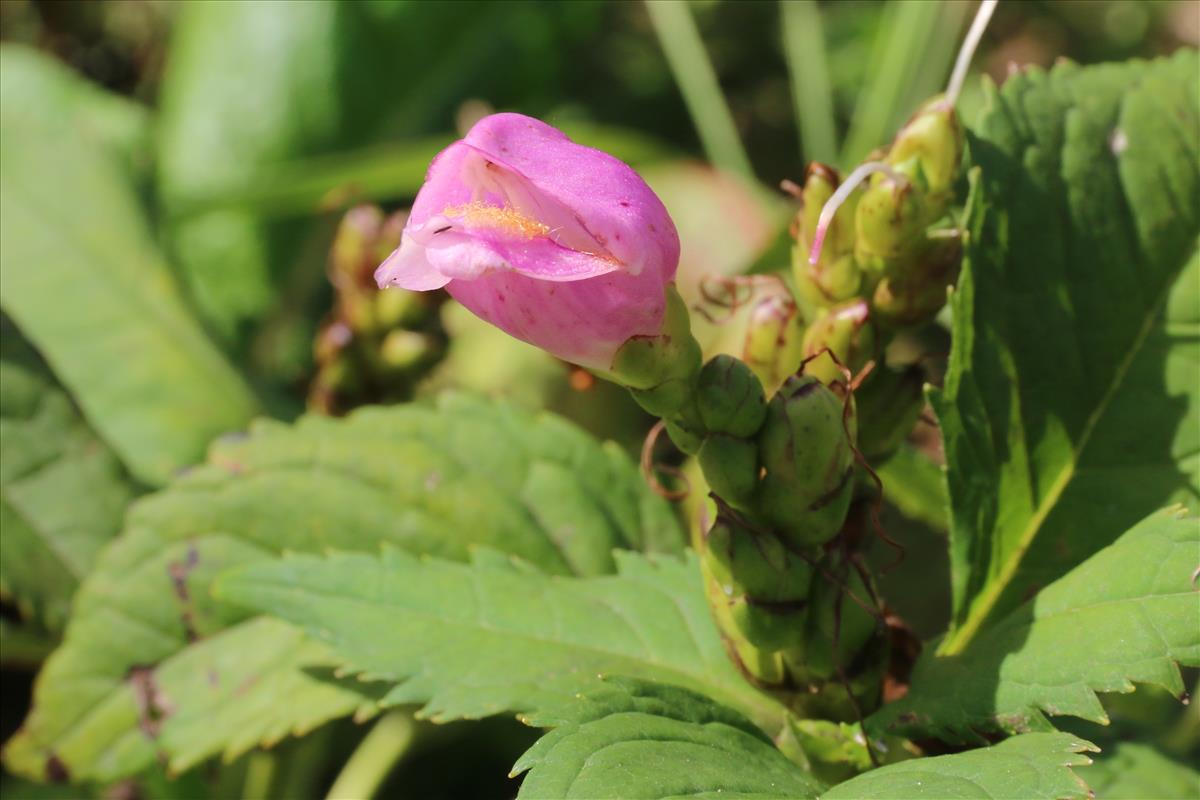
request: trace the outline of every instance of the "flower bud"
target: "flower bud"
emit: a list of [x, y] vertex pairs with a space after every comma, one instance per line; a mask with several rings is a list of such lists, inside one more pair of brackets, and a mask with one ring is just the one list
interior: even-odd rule
[[820, 354], [827, 349], [854, 375], [875, 356], [876, 342], [875, 329], [869, 318], [869, 308], [864, 300], [855, 300], [829, 310], [823, 314], [810, 325], [804, 337], [804, 357], [813, 359], [804, 364], [805, 374], [814, 376], [827, 385], [839, 381], [846, 382], [846, 376], [829, 353]]
[[[434, 159], [407, 221], [400, 247], [380, 266], [375, 275], [379, 285], [424, 290], [443, 288], [480, 318], [563, 359], [599, 371], [614, 371], [614, 356], [628, 342], [638, 337], [663, 337], [672, 281], [679, 259], [679, 240], [673, 223], [659, 199], [631, 168], [609, 155], [575, 143], [547, 124], [518, 114], [495, 114], [478, 121], [464, 139], [451, 145]], [[675, 371], [651, 368], [655, 387], [663, 373]], [[674, 347], [660, 342], [659, 351]]]
[[340, 292], [350, 289], [359, 289], [371, 285], [370, 277], [376, 252], [376, 245], [384, 219], [382, 211], [377, 206], [362, 205], [349, 209], [340, 222], [331, 247], [329, 265], [329, 279]]
[[945, 304], [947, 290], [957, 277], [961, 262], [961, 241], [956, 237], [927, 239], [917, 256], [901, 267], [893, 268], [881, 278], [871, 297], [872, 311], [877, 318], [894, 326], [915, 325], [933, 318]]
[[854, 419], [843, 422], [843, 400], [813, 376], [803, 375], [789, 378], [769, 403], [767, 417], [759, 435], [759, 451], [764, 472], [757, 496], [757, 508], [792, 546], [805, 547], [822, 544], [837, 534], [843, 524], [852, 495]]
[[926, 195], [926, 220], [933, 221], [943, 214], [951, 196], [954, 183], [958, 176], [963, 147], [962, 129], [955, 111], [941, 96], [931, 100], [918, 110], [898, 133], [886, 157], [886, 161], [921, 185]]
[[923, 196], [912, 182], [880, 173], [873, 177], [869, 186], [863, 193], [856, 210], [855, 255], [860, 267], [877, 275], [884, 274], [892, 263], [910, 254], [920, 241], [926, 224], [926, 217], [922, 208]]
[[743, 639], [758, 648], [771, 652], [802, 645], [804, 637], [808, 596], [813, 578], [813, 568], [800, 557], [787, 551], [777, 539], [769, 533], [753, 532], [730, 519], [721, 516], [705, 536], [705, 570], [717, 585], [724, 605], [730, 634]]
[[742, 351], [742, 359], [758, 378], [767, 394], [772, 394], [786, 378], [798, 370], [803, 357], [803, 342], [804, 330], [803, 321], [795, 302], [783, 292], [764, 296], [752, 310], [748, 323]]
[[721, 354], [710, 360], [700, 372], [695, 398], [700, 421], [707, 432], [727, 434], [732, 437], [745, 438], [754, 436], [766, 415], [766, 401], [760, 381], [745, 363], [729, 355]]
[[[805, 183], [800, 196], [802, 206], [798, 217], [797, 244], [803, 250], [806, 261], [818, 227], [819, 218], [824, 206], [841, 183], [841, 178], [834, 168], [813, 161], [807, 170]], [[834, 216], [826, 232], [825, 243], [819, 262], [835, 259], [853, 251], [855, 236], [854, 220], [856, 207], [861, 193], [856, 192], [850, 195]]]
[[668, 418], [663, 420], [665, 429], [670, 439], [681, 452], [690, 455], [697, 455], [704, 441], [703, 435], [683, 425], [679, 421]]
[[827, 571], [838, 579], [822, 574], [814, 580], [809, 598], [809, 612], [805, 634], [803, 667], [809, 677], [827, 681], [836, 675], [838, 667], [848, 672], [854, 672], [855, 662], [882, 625], [863, 605], [870, 604], [872, 595], [858, 570], [851, 568], [840, 570], [831, 564]]
[[736, 508], [743, 509], [747, 508], [757, 486], [759, 474], [757, 444], [752, 440], [714, 432], [705, 438], [699, 450], [698, 457], [706, 482], [715, 494]]
[[740, 626], [734, 619], [733, 607], [744, 606], [744, 597], [736, 593], [731, 584], [718, 582], [710, 573], [708, 560], [701, 560], [701, 570], [704, 577], [705, 589], [709, 604], [727, 650], [741, 669], [752, 679], [767, 685], [779, 685], [784, 679], [783, 659], [779, 653], [756, 646], [747, 639]]
[[815, 162], [810, 165], [801, 194], [802, 207], [797, 217], [796, 243], [792, 251], [792, 267], [798, 295], [806, 315], [811, 316], [819, 309], [852, 298], [860, 292], [862, 276], [854, 256], [855, 212], [860, 193], [851, 194], [834, 216], [826, 233], [824, 246], [816, 264], [809, 264], [810, 250], [813, 244], [821, 211], [839, 184], [838, 173], [831, 168]]
[[872, 372], [854, 394], [858, 420], [857, 445], [868, 463], [877, 463], [893, 453], [913, 429], [924, 405], [923, 378], [920, 368], [913, 366], [900, 372], [881, 365]]

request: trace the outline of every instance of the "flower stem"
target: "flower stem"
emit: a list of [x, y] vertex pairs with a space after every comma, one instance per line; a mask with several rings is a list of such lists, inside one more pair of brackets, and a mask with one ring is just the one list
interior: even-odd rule
[[327, 796], [328, 800], [369, 800], [374, 794], [402, 755], [406, 752], [414, 737], [415, 724], [410, 714], [396, 711], [387, 714], [381, 718], [359, 744], [337, 777]]

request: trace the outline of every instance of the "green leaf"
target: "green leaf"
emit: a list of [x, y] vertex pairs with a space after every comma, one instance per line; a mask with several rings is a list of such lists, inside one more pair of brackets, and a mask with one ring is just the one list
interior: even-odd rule
[[47, 360], [91, 423], [138, 479], [153, 484], [164, 483], [175, 470], [195, 462], [213, 436], [245, 424], [256, 404], [245, 384], [208, 341], [190, 315], [155, 244], [121, 153], [111, 145], [111, 136], [94, 132], [87, 110], [94, 106], [77, 100], [96, 91], [61, 66], [31, 50], [5, 45], [0, 53], [0, 217], [0, 304]]
[[584, 694], [555, 717], [530, 719], [531, 724], [555, 728], [539, 740], [513, 767], [513, 776], [528, 771], [517, 797], [526, 799], [619, 797], [626, 798], [720, 797], [725, 798], [816, 798], [820, 785], [780, 753], [765, 735], [741, 715], [703, 696], [680, 688], [643, 681], [611, 680], [601, 688]]
[[965, 264], [954, 301], [953, 347], [945, 391], [932, 397], [945, 434], [951, 507], [955, 627], [942, 644], [943, 653], [961, 652], [981, 631], [1152, 511], [1176, 501], [1194, 504], [1200, 493], [1200, 255], [1197, 250], [1200, 215], [1200, 67], [1195, 51], [1182, 50], [1170, 59], [1082, 68], [1070, 64], [1019, 73], [988, 95], [988, 106], [970, 144], [971, 158], [982, 174], [969, 203]]
[[0, 530], [0, 595], [15, 602], [26, 617], [33, 616], [49, 631], [60, 631], [67, 617], [71, 598], [80, 580], [89, 573], [102, 546], [119, 531], [125, 507], [136, 494], [118, 460], [84, 423], [66, 396], [30, 367], [5, 359], [0, 361]]
[[768, 731], [780, 728], [782, 707], [749, 685], [728, 659], [706, 604], [695, 557], [648, 560], [630, 553], [618, 554], [618, 575], [581, 579], [546, 576], [483, 552], [469, 565], [434, 559], [423, 560], [388, 547], [381, 556], [342, 553], [325, 559], [301, 556], [254, 564], [220, 578], [217, 596], [295, 623], [332, 646], [349, 671], [396, 682], [385, 703], [426, 703], [422, 713], [436, 721], [478, 717], [510, 711], [547, 713], [573, 702], [578, 692], [594, 687], [603, 675], [617, 675], [663, 682], [698, 691], [745, 714]]
[[22, 775], [42, 777], [52, 757], [77, 780], [110, 780], [135, 773], [160, 757], [180, 770], [223, 750], [227, 757], [337, 716], [373, 708], [374, 687], [330, 680], [334, 664], [325, 648], [282, 623], [257, 618], [212, 598], [211, 579], [224, 569], [269, 558], [283, 551], [322, 552], [328, 548], [376, 552], [381, 543], [462, 560], [473, 543], [504, 550], [554, 573], [596, 574], [614, 569], [613, 548], [679, 551], [683, 537], [670, 507], [646, 488], [636, 467], [624, 454], [558, 419], [521, 413], [502, 405], [463, 396], [449, 396], [436, 409], [417, 406], [365, 409], [346, 419], [306, 418], [293, 427], [274, 422], [257, 423], [247, 439], [220, 441], [207, 463], [132, 507], [124, 530], [81, 586], [63, 646], [48, 660], [35, 690], [33, 710], [4, 753], [7, 765]]
[[1081, 776], [1100, 800], [1191, 800], [1195, 799], [1200, 782], [1200, 772], [1163, 756], [1151, 747], [1139, 743], [1123, 742], [1110, 751], [1106, 750], [1092, 765], [1081, 772]]
[[1200, 595], [1191, 580], [1200, 544], [1200, 526], [1195, 518], [1161, 511], [1141, 522], [1117, 541], [1038, 594], [1036, 598], [975, 639], [962, 654], [944, 656], [928, 652], [917, 662], [906, 697], [881, 709], [868, 719], [869, 727], [908, 734], [937, 735], [951, 740], [972, 741], [979, 732], [1016, 732], [1052, 730], [1044, 714], [1075, 716], [1104, 723], [1108, 720], [1095, 692], [1131, 692], [1134, 682], [1161, 685], [1178, 696], [1185, 691], [1177, 663], [1200, 666]]
[[948, 503], [943, 470], [927, 456], [910, 443], [904, 443], [876, 469], [884, 487], [884, 497], [897, 507], [906, 518], [923, 523], [931, 528], [944, 534], [947, 526], [947, 511]]
[[1087, 742], [1063, 733], [1036, 733], [1011, 738], [996, 745], [952, 755], [906, 761], [877, 769], [838, 785], [821, 796], [821, 800], [949, 800], [956, 798], [975, 800], [1083, 800], [1089, 797], [1088, 788], [1070, 768], [1090, 764], [1091, 760], [1081, 753], [1097, 749]]

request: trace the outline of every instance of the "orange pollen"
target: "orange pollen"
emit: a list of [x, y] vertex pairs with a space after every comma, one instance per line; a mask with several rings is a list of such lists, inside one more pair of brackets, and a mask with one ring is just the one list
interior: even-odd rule
[[494, 231], [513, 238], [532, 239], [550, 234], [549, 226], [522, 214], [514, 208], [493, 206], [477, 201], [447, 208], [442, 212], [443, 216], [450, 218], [461, 218], [464, 225], [470, 228]]

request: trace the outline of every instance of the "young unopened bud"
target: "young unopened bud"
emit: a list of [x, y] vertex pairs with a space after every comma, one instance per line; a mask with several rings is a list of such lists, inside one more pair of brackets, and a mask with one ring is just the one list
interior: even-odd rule
[[758, 647], [768, 650], [777, 650], [799, 645], [803, 640], [806, 608], [813, 578], [813, 568], [805, 559], [790, 551], [771, 533], [751, 530], [722, 514], [706, 533], [704, 555], [707, 573], [719, 584], [728, 607], [730, 620], [740, 635]]
[[768, 685], [778, 685], [785, 677], [781, 653], [756, 646], [747, 639], [739, 623], [735, 621], [733, 610], [735, 606], [744, 607], [744, 597], [728, 583], [722, 583], [713, 577], [709, 568], [711, 564], [708, 560], [701, 560], [701, 566], [708, 602], [727, 650], [741, 669], [753, 679]]
[[440, 340], [429, 334], [400, 329], [388, 331], [380, 345], [379, 356], [386, 369], [399, 372], [413, 370], [439, 359], [443, 350]]
[[[798, 218], [797, 243], [804, 251], [804, 258], [808, 258], [809, 250], [814, 243], [822, 210], [842, 181], [836, 169], [813, 161], [809, 166], [800, 197], [802, 205]], [[818, 262], [830, 262], [853, 251], [855, 236], [855, 210], [862, 192], [853, 192], [840, 206], [830, 222], [825, 234], [824, 243]]]
[[941, 97], [936, 97], [920, 108], [897, 134], [886, 158], [887, 162], [919, 184], [925, 191], [926, 219], [932, 221], [941, 216], [948, 204], [959, 169], [963, 147], [962, 130], [955, 110]]
[[854, 459], [851, 438], [854, 434], [854, 420], [843, 423], [843, 400], [815, 377], [804, 375], [789, 378], [769, 403], [767, 418], [759, 434], [759, 453], [765, 473], [760, 481], [757, 508], [793, 546], [805, 547], [822, 544], [836, 535], [844, 522], [851, 496]]
[[870, 312], [866, 302], [862, 300], [855, 300], [829, 310], [811, 324], [804, 337], [804, 358], [814, 357], [803, 366], [805, 374], [814, 376], [829, 386], [836, 381], [846, 382], [846, 376], [832, 356], [854, 375], [875, 355], [876, 343], [875, 329], [869, 318]]
[[923, 235], [927, 218], [922, 207], [923, 197], [913, 183], [901, 177], [881, 173], [874, 176], [869, 187], [863, 193], [856, 210], [856, 224], [855, 255], [861, 267], [876, 274], [886, 273], [891, 263], [908, 255], [917, 245]]
[[706, 482], [715, 494], [736, 508], [747, 509], [757, 487], [759, 472], [757, 445], [752, 439], [739, 438], [726, 434], [714, 433], [707, 436], [700, 447], [698, 457]]
[[384, 219], [382, 211], [376, 206], [360, 205], [349, 210], [340, 222], [330, 251], [329, 276], [332, 283], [340, 291], [373, 287], [372, 275], [377, 262], [377, 244]]
[[871, 306], [876, 318], [896, 326], [917, 324], [933, 318], [946, 302], [946, 290], [957, 278], [962, 256], [961, 241], [956, 237], [927, 239], [920, 249], [919, 255], [906, 264], [903, 269], [894, 268], [880, 280], [871, 297]]
[[752, 310], [747, 326], [742, 353], [742, 359], [758, 378], [767, 394], [772, 394], [786, 378], [797, 371], [803, 358], [803, 342], [804, 330], [803, 319], [795, 302], [783, 292], [769, 295], [761, 299]]
[[865, 459], [871, 463], [877, 463], [892, 453], [913, 429], [924, 403], [922, 371], [917, 367], [910, 367], [900, 372], [885, 366], [878, 366], [855, 392], [855, 400], [859, 423], [857, 437], [857, 444]]
[[804, 670], [811, 677], [828, 681], [836, 675], [839, 666], [848, 673], [854, 671], [856, 660], [878, 631], [881, 623], [863, 605], [869, 604], [873, 596], [857, 569], [839, 570], [835, 567], [831, 572], [839, 581], [823, 575], [814, 580], [809, 599], [809, 608], [804, 647]]
[[795, 245], [792, 252], [793, 273], [799, 297], [806, 315], [812, 315], [816, 310], [853, 297], [859, 292], [862, 280], [861, 273], [854, 258], [855, 210], [861, 192], [852, 193], [834, 215], [825, 234], [824, 245], [816, 263], [810, 263], [810, 254], [817, 232], [821, 211], [839, 184], [839, 175], [831, 168], [815, 162], [809, 166], [801, 196], [802, 208], [797, 216]]
[[746, 438], [753, 436], [761, 425], [766, 413], [766, 401], [760, 381], [745, 363], [729, 355], [721, 354], [710, 360], [701, 370], [696, 391], [696, 402], [700, 420], [707, 432], [727, 434], [733, 437]]

